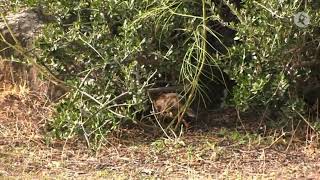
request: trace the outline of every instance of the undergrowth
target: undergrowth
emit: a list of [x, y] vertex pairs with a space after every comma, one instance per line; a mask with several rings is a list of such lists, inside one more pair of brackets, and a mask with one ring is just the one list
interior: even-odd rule
[[[186, 1], [126, 0], [122, 1], [112, 0], [107, 1], [99, 0], [93, 2], [80, 0], [75, 1], [61, 0], [54, 2], [48, 0], [23, 2], [28, 6], [42, 6], [44, 13], [54, 17], [54, 22], [48, 24], [37, 41], [36, 46], [39, 50], [37, 55], [38, 65], [45, 66], [56, 77], [73, 89], [66, 98], [59, 102], [56, 109], [57, 115], [50, 123], [51, 134], [62, 139], [82, 135], [91, 147], [98, 147], [105, 135], [129, 123], [138, 123], [141, 113], [147, 109], [145, 104], [150, 104], [147, 90], [161, 81], [169, 82], [174, 85], [183, 85], [187, 105], [191, 105], [195, 97], [214, 96], [209, 94], [205, 85], [201, 81], [206, 68], [215, 68], [218, 74], [227, 73], [230, 78], [236, 82], [235, 87], [228, 90], [232, 95], [229, 103], [243, 111], [257, 107], [264, 107], [283, 114], [289, 119], [305, 117], [305, 83], [314, 82], [320, 74], [312, 62], [318, 58], [319, 48], [319, 12], [312, 3], [299, 1], [246, 1], [242, 3], [238, 1]], [[292, 16], [299, 11], [305, 11], [310, 15], [311, 23], [307, 28], [295, 27]], [[231, 32], [223, 35], [219, 28], [226, 28], [225, 32]], [[309, 124], [315, 129], [315, 125]]]

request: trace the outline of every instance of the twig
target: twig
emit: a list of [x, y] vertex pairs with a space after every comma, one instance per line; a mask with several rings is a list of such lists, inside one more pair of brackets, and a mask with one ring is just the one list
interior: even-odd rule
[[157, 93], [161, 93], [159, 92], [163, 93], [175, 91], [181, 91], [183, 90], [183, 86], [171, 86], [169, 87], [165, 87], [151, 88], [147, 90], [149, 94], [150, 93], [154, 94]]

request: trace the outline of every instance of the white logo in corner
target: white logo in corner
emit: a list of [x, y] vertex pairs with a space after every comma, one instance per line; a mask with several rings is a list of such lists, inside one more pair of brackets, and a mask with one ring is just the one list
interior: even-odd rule
[[310, 23], [310, 17], [307, 13], [303, 12], [298, 12], [298, 13], [294, 15], [294, 23], [299, 27], [303, 28], [307, 27]]

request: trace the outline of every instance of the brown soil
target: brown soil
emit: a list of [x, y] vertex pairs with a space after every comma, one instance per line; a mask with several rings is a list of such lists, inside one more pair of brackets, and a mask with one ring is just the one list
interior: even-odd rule
[[[93, 179], [105, 178], [126, 179], [162, 178], [181, 179], [189, 178], [196, 179], [204, 178], [213, 179], [320, 179], [320, 154], [317, 136], [310, 134], [305, 137], [299, 138], [297, 130], [295, 134], [283, 128], [271, 129], [254, 114], [243, 115], [240, 123], [234, 110], [230, 109], [219, 112], [213, 112], [204, 119], [211, 120], [206, 122], [198, 121], [193, 123], [193, 127], [179, 138], [166, 138], [153, 135], [138, 128], [122, 129], [117, 137], [109, 136], [98, 152], [90, 151], [82, 140], [65, 141], [53, 140], [46, 133], [45, 125], [49, 121], [53, 111], [45, 96], [36, 92], [28, 91], [27, 88], [1, 84], [0, 96], [0, 176], [11, 176], [25, 178], [80, 178], [85, 179], [89, 177]], [[308, 128], [302, 128], [301, 132], [309, 132]]]

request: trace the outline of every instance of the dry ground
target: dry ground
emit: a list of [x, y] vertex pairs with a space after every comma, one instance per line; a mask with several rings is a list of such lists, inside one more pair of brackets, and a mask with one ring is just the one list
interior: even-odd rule
[[0, 92], [0, 177], [19, 177], [23, 179], [33, 179], [54, 178], [63, 179], [67, 178], [92, 179], [154, 179], [158, 178], [185, 179], [301, 179], [320, 179], [320, 154], [317, 136], [311, 133], [301, 137], [300, 132], [309, 132], [307, 127], [301, 126], [294, 134], [292, 130], [285, 130], [285, 128], [272, 128], [272, 123], [267, 124], [260, 121], [259, 117], [252, 114], [242, 116], [241, 124], [233, 110], [227, 110], [223, 112], [213, 112], [206, 118], [211, 121], [194, 123], [194, 128], [183, 134], [183, 136], [170, 139], [153, 135], [138, 128], [124, 129], [116, 136], [111, 136], [106, 140], [107, 144], [97, 152], [93, 152], [87, 149], [85, 143], [79, 139], [66, 142], [52, 139], [45, 133], [45, 125], [52, 113], [50, 105], [43, 96], [22, 87], [3, 86]]

